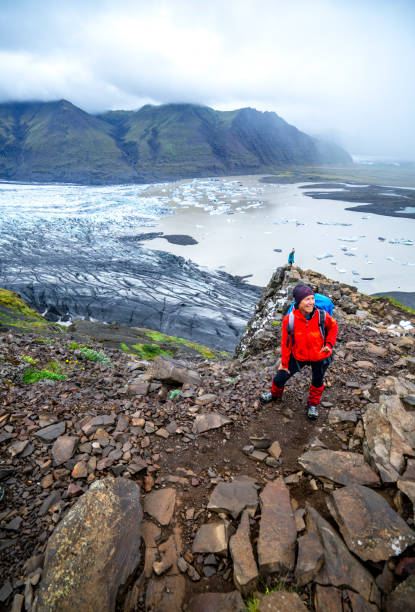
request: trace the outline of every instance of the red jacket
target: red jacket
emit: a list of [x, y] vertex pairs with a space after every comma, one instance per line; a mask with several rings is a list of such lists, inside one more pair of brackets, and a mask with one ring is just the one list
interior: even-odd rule
[[[281, 363], [284, 368], [288, 368], [289, 359], [292, 352], [295, 359], [299, 361], [317, 361], [328, 357], [331, 353], [337, 338], [338, 328], [337, 322], [327, 312], [325, 321], [326, 329], [326, 341], [324, 343], [319, 326], [319, 314], [317, 309], [315, 309], [311, 319], [307, 320], [297, 307], [294, 311], [294, 334], [290, 336], [289, 342], [287, 347], [287, 329], [289, 314], [284, 317], [282, 325], [281, 356]], [[325, 344], [330, 348], [330, 353], [321, 353], [321, 350]]]

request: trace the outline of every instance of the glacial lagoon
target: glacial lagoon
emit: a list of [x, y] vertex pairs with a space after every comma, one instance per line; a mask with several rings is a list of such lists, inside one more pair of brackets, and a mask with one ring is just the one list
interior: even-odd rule
[[[223, 318], [215, 333], [221, 338], [223, 324], [236, 338], [258, 299], [258, 287], [267, 284], [275, 268], [285, 263], [292, 246], [296, 251], [295, 263], [304, 268], [312, 268], [334, 279], [354, 285], [362, 292], [413, 291], [415, 274], [415, 220], [347, 210], [352, 204], [330, 199], [331, 189], [327, 189], [327, 199], [314, 199], [303, 192], [312, 193], [313, 184], [270, 184], [261, 182], [259, 176], [183, 180], [170, 183], [146, 185], [91, 186], [0, 183], [0, 285], [15, 290], [53, 320], [64, 320], [79, 316], [107, 321], [114, 320], [128, 324], [176, 330], [176, 335], [187, 335], [178, 322], [178, 311], [187, 312], [187, 325], [193, 329], [195, 318], [205, 312], [206, 320]], [[153, 315], [151, 303], [164, 301]], [[229, 347], [233, 340], [218, 342]], [[231, 282], [229, 275], [240, 277]], [[133, 306], [124, 309], [129, 300]]]

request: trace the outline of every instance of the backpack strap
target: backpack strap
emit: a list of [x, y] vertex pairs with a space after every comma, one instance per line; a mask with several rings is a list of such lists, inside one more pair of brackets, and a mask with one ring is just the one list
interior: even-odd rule
[[294, 344], [294, 319], [295, 319], [293, 310], [291, 310], [289, 314], [289, 317], [287, 325], [287, 348], [289, 345], [290, 338], [292, 338], [292, 344]]
[[320, 332], [322, 336], [325, 345], [326, 337], [326, 323], [325, 325], [326, 317], [326, 311], [321, 309], [317, 309], [319, 313], [319, 324]]

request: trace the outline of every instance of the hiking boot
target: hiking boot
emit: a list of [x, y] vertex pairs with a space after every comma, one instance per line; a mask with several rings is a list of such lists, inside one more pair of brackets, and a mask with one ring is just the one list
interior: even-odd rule
[[264, 404], [269, 403], [273, 401], [280, 402], [282, 401], [282, 398], [273, 396], [271, 392], [268, 391], [261, 394], [259, 397], [260, 402]]
[[315, 420], [317, 419], [319, 415], [317, 407], [312, 405], [308, 407], [308, 411], [307, 415], [310, 420]]

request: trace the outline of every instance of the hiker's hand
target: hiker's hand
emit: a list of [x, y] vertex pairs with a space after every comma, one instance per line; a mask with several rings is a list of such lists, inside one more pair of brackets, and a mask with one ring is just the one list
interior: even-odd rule
[[282, 364], [280, 364], [278, 368], [278, 372], [279, 371], [281, 370], [286, 371], [289, 375], [290, 373], [289, 369], [282, 366]]
[[326, 345], [322, 348], [321, 353], [330, 353], [331, 351], [330, 347], [327, 345]]

